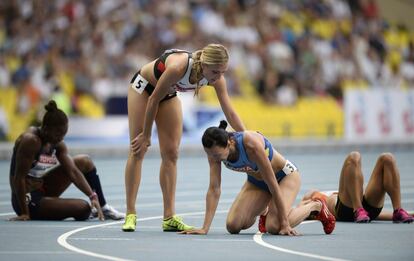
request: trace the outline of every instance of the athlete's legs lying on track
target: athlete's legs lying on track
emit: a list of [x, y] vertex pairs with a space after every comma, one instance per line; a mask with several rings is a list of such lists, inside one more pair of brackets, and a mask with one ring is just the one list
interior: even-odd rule
[[396, 223], [411, 223], [414, 219], [411, 215], [401, 208], [400, 178], [400, 177], [395, 158], [391, 153], [384, 153], [379, 156], [365, 191], [364, 197], [368, 205], [374, 209], [371, 214], [372, 219], [376, 219], [380, 213], [384, 204], [385, 192], [390, 196], [393, 208], [393, 215], [384, 214], [381, 219], [387, 218], [387, 220], [392, 220]]
[[[384, 211], [385, 210], [381, 211], [381, 212], [376, 219], [377, 220], [387, 221], [391, 221], [393, 217], [393, 212], [389, 211]], [[409, 215], [414, 217], [414, 212], [412, 211], [407, 212]]]
[[386, 193], [390, 196], [393, 208], [395, 209], [401, 208], [400, 181], [400, 177], [395, 158], [392, 154], [388, 153], [382, 153], [378, 158], [375, 166], [372, 173], [364, 194], [365, 200], [372, 206], [378, 208], [382, 208], [384, 204], [385, 194]]
[[359, 152], [352, 152], [348, 154], [345, 160], [341, 171], [339, 183], [338, 196], [341, 201], [344, 205], [354, 209], [362, 208], [363, 187], [364, 179], [362, 174], [361, 165], [361, 157]]
[[332, 214], [335, 213], [335, 207], [337, 200], [337, 193], [332, 193], [331, 195], [327, 196], [322, 196], [319, 194], [323, 193], [318, 190], [314, 189], [306, 193], [305, 194], [302, 199], [298, 206], [300, 206], [315, 198], [320, 198], [324, 199], [328, 208], [328, 209]]
[[253, 225], [256, 221], [256, 217], [260, 215], [265, 209], [269, 203], [271, 198], [271, 194], [265, 191], [254, 185], [248, 181], [246, 181], [241, 190], [234, 201], [229, 211], [226, 222], [226, 226], [229, 233], [234, 234], [238, 234], [242, 230], [247, 229]]
[[[127, 214], [135, 214], [136, 212], [135, 206], [139, 187], [141, 179], [142, 164], [143, 158], [138, 158], [130, 149], [129, 152], [125, 170], [125, 178], [126, 200]], [[129, 129], [130, 141], [132, 141], [138, 134], [142, 132], [143, 128], [143, 124], [144, 120], [146, 107], [148, 99], [148, 95], [145, 91], [141, 94], [139, 94], [131, 88], [128, 88], [128, 113]]]
[[307, 218], [308, 218], [311, 213], [314, 212], [319, 212], [321, 209], [322, 205], [323, 204], [319, 201], [308, 199], [309, 200], [305, 200], [301, 201], [299, 205], [294, 208], [291, 209], [288, 216], [289, 222], [292, 228], [298, 225]]
[[395, 158], [391, 153], [383, 153], [378, 158], [365, 191], [364, 195], [365, 203], [364, 207], [369, 209], [371, 219], [377, 219], [381, 213], [386, 193], [390, 196], [393, 208], [394, 209], [393, 214], [389, 213], [385, 213], [379, 218], [383, 220], [391, 220], [396, 223], [411, 223], [414, 219], [411, 214], [407, 213], [401, 206], [400, 177]]
[[161, 189], [163, 194], [164, 212], [164, 218], [172, 217], [175, 213], [175, 194], [176, 190], [177, 168], [178, 152], [182, 134], [182, 121], [183, 123], [182, 114], [181, 103], [177, 96], [160, 103], [156, 119], [161, 157], [160, 176], [159, 175]]

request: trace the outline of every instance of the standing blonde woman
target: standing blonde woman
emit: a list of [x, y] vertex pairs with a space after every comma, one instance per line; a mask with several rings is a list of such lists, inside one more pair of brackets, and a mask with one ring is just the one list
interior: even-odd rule
[[176, 166], [178, 155], [178, 150], [182, 134], [182, 114], [181, 103], [177, 96], [177, 92], [195, 91], [197, 95], [199, 88], [208, 85], [213, 86], [215, 90], [222, 109], [230, 125], [237, 131], [244, 131], [244, 126], [231, 105], [226, 86], [224, 75], [228, 67], [229, 56], [225, 47], [219, 44], [210, 44], [193, 53], [187, 51], [175, 49], [167, 50], [157, 59], [143, 66], [133, 77], [128, 92], [128, 111], [130, 138], [131, 144], [125, 172], [125, 178], [127, 209], [127, 216], [122, 227], [122, 231], [135, 231], [136, 225], [136, 213], [135, 204], [141, 178], [142, 163], [146, 152], [151, 143], [151, 133], [153, 122], [156, 121], [161, 156], [160, 181], [163, 197], [164, 209], [162, 227], [164, 231], [180, 231], [189, 230], [194, 228], [185, 224], [181, 218], [175, 215], [175, 197], [177, 170]]

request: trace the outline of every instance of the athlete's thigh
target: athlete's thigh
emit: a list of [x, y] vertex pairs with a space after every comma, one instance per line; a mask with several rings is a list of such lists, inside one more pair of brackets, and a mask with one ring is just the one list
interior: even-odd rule
[[183, 119], [182, 112], [181, 103], [178, 97], [175, 97], [164, 101], [160, 103], [158, 111], [156, 118], [156, 122], [159, 141], [160, 149], [162, 154], [166, 152], [177, 152], [181, 139], [183, 128]]
[[385, 197], [385, 193], [383, 178], [383, 164], [379, 161], [381, 160], [377, 160], [376, 165], [375, 165], [371, 175], [364, 193], [364, 196], [367, 202], [371, 205], [375, 207], [382, 207], [384, 203]]
[[286, 176], [279, 184], [280, 191], [282, 195], [283, 203], [286, 209], [286, 213], [290, 213], [289, 212], [292, 207], [294, 202], [295, 202], [297, 196], [300, 188], [301, 182], [300, 176], [298, 171], [296, 171]]
[[138, 93], [130, 87], [128, 89], [128, 96], [127, 100], [128, 108], [128, 114], [129, 130], [130, 140], [134, 139], [138, 134], [142, 132], [148, 98], [148, 94], [144, 91], [140, 94]]
[[[301, 185], [301, 181], [300, 177], [299, 172], [296, 171], [286, 176], [279, 184], [279, 186], [282, 198], [286, 213], [288, 214], [293, 205], [295, 201]], [[278, 220], [278, 210], [275, 203], [273, 201], [270, 205], [268, 217], [269, 219], [273, 219]]]
[[256, 217], [262, 213], [267, 206], [271, 198], [271, 194], [259, 188], [251, 183], [246, 181], [241, 190], [234, 201], [229, 211], [228, 215], [228, 219], [235, 218], [243, 220], [249, 220], [252, 218]]
[[350, 175], [353, 174], [348, 172], [353, 171], [348, 165], [349, 165], [349, 154], [346, 159], [344, 161], [341, 171], [339, 180], [338, 193], [338, 197], [340, 198], [341, 202], [347, 206], [352, 206], [352, 201], [347, 189], [345, 188], [351, 184], [347, 184], [346, 181], [345, 177]]
[[88, 203], [84, 200], [80, 199], [68, 199], [58, 198], [44, 197], [40, 200], [38, 209], [36, 212], [38, 219], [46, 219], [57, 220], [64, 219], [70, 217], [78, 216], [90, 208]]
[[285, 205], [288, 209], [289, 210], [292, 206], [295, 201], [301, 185], [301, 180], [300, 175], [298, 171], [296, 171], [286, 176], [279, 184], [284, 202]]
[[57, 197], [61, 195], [69, 186], [71, 183], [71, 181], [67, 173], [66, 173], [61, 165], [60, 165], [55, 168], [47, 173], [43, 178], [44, 184], [45, 196], [53, 197]]

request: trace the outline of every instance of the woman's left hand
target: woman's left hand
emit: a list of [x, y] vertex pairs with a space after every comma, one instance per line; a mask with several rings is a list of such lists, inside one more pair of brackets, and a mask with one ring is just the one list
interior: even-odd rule
[[146, 137], [143, 133], [140, 133], [137, 137], [132, 140], [131, 144], [131, 148], [134, 154], [138, 156], [143, 156], [146, 152], [151, 144], [150, 137]]
[[92, 207], [96, 208], [98, 215], [99, 220], [101, 221], [105, 220], [101, 207], [99, 201], [97, 197], [96, 197], [92, 199], [91, 198], [91, 203]]

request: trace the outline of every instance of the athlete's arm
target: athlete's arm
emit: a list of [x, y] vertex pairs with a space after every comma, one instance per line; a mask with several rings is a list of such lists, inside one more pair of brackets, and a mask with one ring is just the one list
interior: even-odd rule
[[227, 91], [226, 82], [224, 76], [222, 75], [213, 85], [214, 88], [221, 107], [225, 115], [227, 120], [231, 126], [235, 131], [243, 131], [246, 129], [245, 128], [240, 118], [234, 109], [232, 105]]
[[221, 162], [213, 159], [209, 157], [208, 161], [210, 166], [210, 181], [209, 186], [206, 197], [206, 209], [204, 221], [202, 229], [196, 229], [182, 232], [182, 234], [207, 234], [209, 230], [216, 211], [219, 200], [221, 193]]
[[297, 232], [290, 227], [287, 217], [287, 211], [284, 205], [280, 189], [274, 173], [270, 162], [265, 152], [264, 147], [264, 142], [263, 138], [260, 134], [249, 132], [245, 132], [243, 139], [244, 146], [245, 146], [248, 157], [257, 164], [263, 179], [267, 185], [272, 196], [272, 198], [277, 208], [277, 212], [280, 225], [280, 229], [279, 234], [292, 235], [297, 235]]
[[56, 155], [58, 160], [62, 167], [64, 172], [68, 175], [73, 184], [87, 196], [90, 198], [92, 206], [96, 208], [98, 212], [98, 216], [100, 220], [104, 220], [104, 218], [98, 198], [88, 183], [85, 177], [82, 172], [78, 169], [73, 160], [68, 154], [67, 145], [62, 141], [57, 145], [56, 150], [57, 151]]
[[11, 186], [14, 193], [16, 194], [19, 207], [20, 207], [21, 212], [20, 216], [10, 219], [13, 220], [29, 220], [30, 216], [28, 207], [26, 203], [26, 193], [28, 192], [26, 186], [26, 177], [30, 170], [32, 162], [33, 162], [36, 154], [39, 150], [41, 146], [41, 142], [39, 138], [35, 135], [30, 133], [25, 133], [21, 138], [21, 140], [16, 152], [16, 166], [14, 175]]
[[150, 146], [151, 134], [152, 126], [158, 111], [160, 101], [167, 95], [172, 85], [178, 82], [183, 75], [187, 65], [188, 61], [188, 56], [175, 55], [173, 54], [167, 59], [166, 64], [166, 69], [161, 76], [157, 82], [156, 86], [153, 93], [148, 99], [147, 105], [144, 118], [143, 132], [138, 135], [132, 142], [131, 147], [134, 152], [139, 155], [143, 156], [146, 151], [148, 146]]

